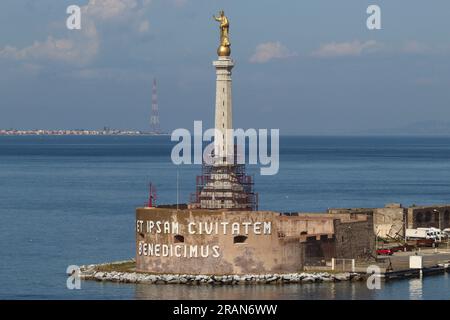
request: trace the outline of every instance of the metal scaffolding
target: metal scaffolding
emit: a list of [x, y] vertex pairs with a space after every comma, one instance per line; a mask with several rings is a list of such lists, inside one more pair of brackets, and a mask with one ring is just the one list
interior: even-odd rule
[[227, 163], [219, 163], [209, 164], [203, 163], [202, 168], [202, 174], [196, 177], [196, 192], [191, 195], [190, 203], [190, 208], [215, 209], [242, 210], [250, 210], [248, 211], [258, 210], [258, 194], [254, 192], [254, 181], [253, 177], [246, 174], [245, 164], [236, 164], [237, 156], [234, 156], [235, 161], [231, 164]]

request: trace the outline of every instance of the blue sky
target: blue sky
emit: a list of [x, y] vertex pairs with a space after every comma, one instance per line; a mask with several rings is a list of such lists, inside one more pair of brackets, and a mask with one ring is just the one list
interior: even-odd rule
[[[152, 78], [157, 77], [161, 124], [166, 131], [181, 127], [192, 128], [194, 120], [204, 120], [207, 126], [213, 124], [215, 71], [212, 65], [218, 40], [218, 26], [211, 16], [223, 7], [231, 22], [232, 56], [236, 63], [233, 75], [233, 102], [235, 127], [280, 128], [282, 134], [334, 134], [399, 127], [423, 120], [444, 120], [450, 118], [450, 2], [443, 0], [428, 2], [417, 0], [375, 1], [355, 0], [336, 1], [326, 0], [257, 1], [181, 0], [3, 0], [0, 4], [0, 128], [98, 128], [109, 126], [117, 128], [148, 129]], [[70, 31], [65, 28], [66, 7], [72, 3], [83, 7], [82, 30]], [[366, 28], [366, 9], [369, 4], [378, 4], [382, 10], [382, 30], [370, 31]]]

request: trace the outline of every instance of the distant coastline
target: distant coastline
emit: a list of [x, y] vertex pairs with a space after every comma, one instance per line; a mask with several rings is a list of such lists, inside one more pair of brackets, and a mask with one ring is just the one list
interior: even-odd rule
[[145, 135], [150, 136], [163, 136], [168, 135], [168, 133], [162, 132], [148, 132], [136, 130], [126, 130], [112, 129], [106, 128], [102, 130], [93, 130], [77, 129], [71, 130], [67, 129], [61, 130], [55, 130], [37, 129], [29, 130], [7, 129], [0, 129], [0, 136], [28, 136], [32, 135], [55, 136], [110, 136], [114, 135], [129, 136]]

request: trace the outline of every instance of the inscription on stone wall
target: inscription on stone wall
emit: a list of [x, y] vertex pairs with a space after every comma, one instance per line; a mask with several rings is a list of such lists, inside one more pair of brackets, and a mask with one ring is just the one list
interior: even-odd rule
[[[182, 224], [172, 221], [136, 220], [136, 232], [142, 234], [166, 234], [180, 237], [184, 238], [185, 235], [217, 235], [248, 236], [249, 234], [260, 235], [270, 235], [272, 231], [272, 225], [270, 221], [256, 222], [251, 221], [245, 222], [229, 222], [225, 221], [221, 222], [190, 222], [187, 224]], [[143, 256], [193, 258], [205, 258], [212, 257], [216, 258], [220, 257], [221, 249], [219, 245], [200, 245], [174, 242], [172, 243], [155, 243], [143, 241], [138, 241], [137, 248], [138, 255]]]

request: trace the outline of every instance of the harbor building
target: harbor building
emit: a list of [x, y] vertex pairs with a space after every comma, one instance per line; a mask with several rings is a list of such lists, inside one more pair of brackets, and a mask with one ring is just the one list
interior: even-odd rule
[[450, 228], [450, 205], [437, 205], [421, 206], [413, 205], [409, 207], [405, 207], [398, 203], [390, 203], [381, 208], [349, 208], [329, 209], [328, 213], [332, 215], [344, 213], [362, 213], [373, 216], [373, 223], [375, 235], [381, 238], [392, 239], [404, 238], [405, 233], [405, 229], [428, 228], [432, 227], [441, 229]]
[[359, 261], [366, 261], [372, 259], [375, 241], [373, 232], [372, 217], [366, 214], [344, 213], [330, 215], [326, 213], [292, 213], [286, 214], [270, 211], [242, 211], [195, 209], [153, 208], [137, 208], [136, 219], [136, 271], [159, 273], [192, 274], [243, 274], [254, 273], [258, 274], [300, 272], [305, 266], [324, 265], [333, 258], [352, 259]]

